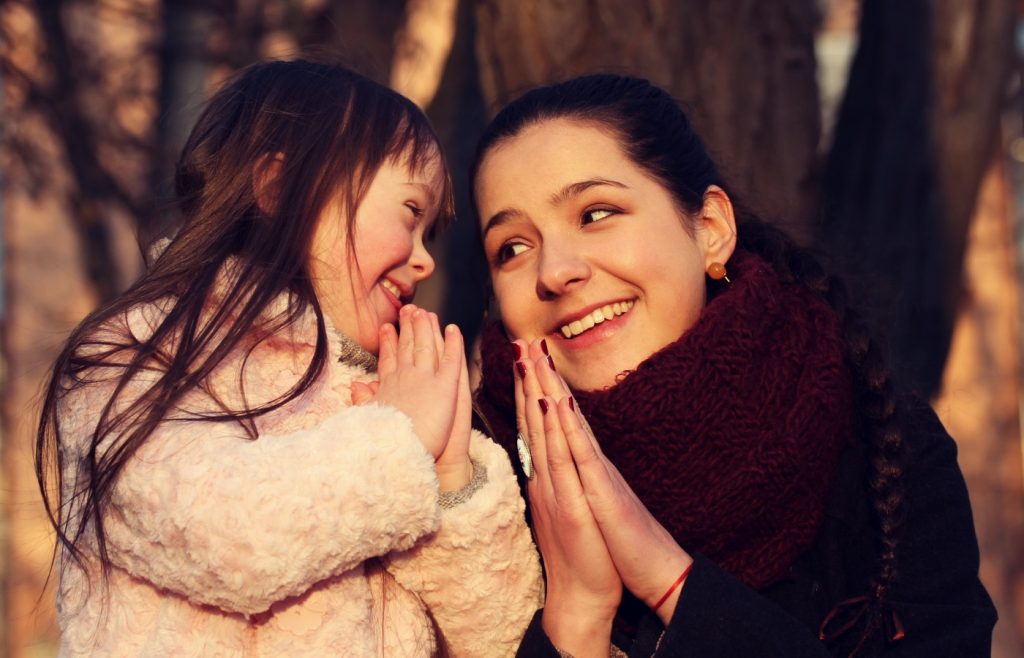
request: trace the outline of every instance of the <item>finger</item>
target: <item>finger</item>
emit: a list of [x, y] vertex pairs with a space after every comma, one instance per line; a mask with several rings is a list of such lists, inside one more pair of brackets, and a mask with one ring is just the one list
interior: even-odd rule
[[433, 335], [435, 339], [435, 348], [437, 354], [444, 354], [444, 342], [445, 338], [439, 324], [439, 319], [437, 313], [430, 312], [428, 315], [431, 321]]
[[432, 324], [428, 313], [420, 308], [412, 313], [413, 339], [413, 362], [416, 367], [424, 368], [434, 371], [438, 369], [438, 359], [437, 344], [434, 337]]
[[442, 345], [443, 351], [438, 368], [438, 373], [444, 381], [449, 381], [458, 384], [460, 376], [460, 372], [465, 362], [464, 344], [461, 332], [456, 325], [450, 324], [446, 328]]
[[353, 405], [359, 405], [368, 403], [373, 400], [375, 393], [374, 389], [368, 384], [361, 382], [352, 382], [350, 389], [351, 396]]
[[[453, 427], [453, 435], [449, 445], [454, 442], [460, 450], [467, 450], [472, 420], [472, 397], [469, 385], [469, 377], [467, 361], [464, 349], [460, 349], [459, 371], [456, 400], [456, 415]], [[461, 335], [456, 326], [454, 330]], [[446, 327], [446, 333], [450, 328]]]
[[516, 353], [516, 358], [511, 365], [513, 373], [515, 406], [516, 414], [516, 427], [518, 431], [524, 432], [526, 427], [525, 410], [525, 394], [523, 390], [523, 377], [525, 373], [524, 367], [521, 363], [521, 355], [523, 354], [524, 348], [522, 341], [516, 340], [511, 342]]
[[547, 462], [549, 475], [554, 494], [559, 503], [573, 507], [585, 503], [584, 492], [573, 456], [562, 427], [562, 418], [555, 399], [545, 396], [539, 399], [544, 402], [542, 408]]
[[605, 455], [589, 423], [576, 402], [575, 398], [569, 393], [567, 403], [576, 416], [585, 436], [590, 443], [594, 451], [601, 456]]
[[557, 400], [571, 394], [568, 386], [557, 372], [553, 359], [547, 352], [545, 342], [541, 340], [531, 345], [531, 355], [535, 355], [534, 360], [538, 381], [544, 394]]
[[540, 399], [543, 395], [536, 380], [533, 363], [528, 358], [518, 362], [518, 373], [521, 377], [523, 396], [523, 416], [525, 424], [520, 427], [520, 432], [526, 440], [532, 459], [533, 468], [535, 472], [535, 479], [540, 486], [550, 488], [550, 482], [548, 476], [546, 449], [544, 437], [544, 415]]
[[380, 327], [379, 332], [378, 376], [383, 378], [391, 376], [396, 370], [398, 357], [397, 353], [398, 349], [398, 333], [394, 326], [390, 324], [385, 324]]
[[595, 467], [603, 467], [603, 457], [591, 432], [589, 427], [582, 422], [582, 416], [578, 414], [572, 398], [567, 396], [557, 402], [557, 412], [561, 429], [564, 435], [573, 460], [579, 470], [581, 479], [585, 477], [585, 472], [593, 474]]
[[414, 341], [412, 319], [413, 313], [418, 309], [414, 305], [408, 304], [401, 308], [399, 314], [399, 328], [397, 354], [397, 366], [409, 366], [413, 365], [413, 357]]

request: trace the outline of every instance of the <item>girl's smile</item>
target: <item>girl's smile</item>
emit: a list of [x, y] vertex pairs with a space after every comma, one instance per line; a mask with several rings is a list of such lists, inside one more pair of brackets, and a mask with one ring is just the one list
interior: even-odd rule
[[423, 243], [438, 213], [442, 166], [437, 158], [420, 172], [410, 171], [404, 163], [388, 161], [381, 166], [356, 210], [353, 225], [355, 236], [355, 253], [350, 249], [340, 208], [333, 206], [324, 211], [314, 235], [310, 268], [323, 310], [334, 326], [374, 354], [378, 352], [378, 329], [382, 324], [397, 323], [399, 308], [413, 300], [418, 284], [434, 272], [434, 262]]

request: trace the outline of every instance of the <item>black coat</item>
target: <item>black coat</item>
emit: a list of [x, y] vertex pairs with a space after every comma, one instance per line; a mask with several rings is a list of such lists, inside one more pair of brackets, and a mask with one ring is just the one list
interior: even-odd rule
[[[615, 638], [620, 646], [628, 645], [629, 656], [685, 657], [808, 656], [847, 656], [859, 638], [860, 626], [826, 645], [817, 638], [821, 622], [837, 603], [866, 593], [878, 566], [877, 534], [867, 494], [865, 453], [862, 442], [856, 442], [843, 452], [820, 531], [812, 547], [794, 564], [789, 577], [758, 592], [746, 587], [699, 554], [683, 588], [673, 618], [665, 629], [651, 612], [641, 619], [634, 638]], [[890, 645], [877, 633], [858, 655], [968, 658], [990, 655], [992, 629], [996, 620], [995, 608], [978, 578], [979, 554], [966, 487], [956, 460], [956, 446], [928, 405], [910, 399], [901, 406], [901, 422], [909, 456], [905, 476], [905, 523], [898, 550], [898, 582], [888, 597], [902, 621], [906, 637]], [[517, 654], [526, 657], [559, 656], [542, 630], [538, 611]]]

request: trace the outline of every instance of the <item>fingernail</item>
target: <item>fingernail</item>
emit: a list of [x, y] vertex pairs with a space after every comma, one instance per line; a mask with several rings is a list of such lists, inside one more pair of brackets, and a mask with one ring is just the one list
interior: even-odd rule
[[551, 356], [547, 356], [547, 362], [552, 371], [557, 372], [553, 361]]
[[545, 355], [549, 355], [549, 351], [547, 346], [546, 339], [541, 339], [540, 347]]
[[524, 364], [521, 362], [517, 361], [515, 364], [517, 370], [521, 378], [525, 378], [526, 374], [526, 370]]
[[542, 398], [538, 400], [542, 413], [546, 415], [548, 411], [548, 404], [546, 400]]
[[513, 341], [512, 346], [515, 352], [515, 357], [517, 361], [521, 359], [522, 353], [521, 346], [517, 343]]
[[576, 411], [574, 410], [576, 409], [574, 399], [571, 395], [568, 399], [568, 403], [572, 411]]

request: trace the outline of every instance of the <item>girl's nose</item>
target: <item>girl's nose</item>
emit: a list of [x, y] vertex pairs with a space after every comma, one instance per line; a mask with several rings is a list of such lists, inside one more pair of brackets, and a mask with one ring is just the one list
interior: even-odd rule
[[415, 280], [418, 282], [427, 279], [435, 271], [435, 261], [429, 252], [421, 241], [416, 241], [413, 251], [408, 262], [414, 273]]
[[541, 254], [538, 262], [537, 293], [541, 299], [550, 299], [567, 293], [586, 282], [591, 277], [591, 267], [581, 253], [570, 244], [561, 245], [547, 240], [541, 248]]

